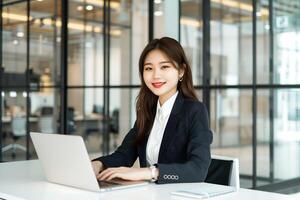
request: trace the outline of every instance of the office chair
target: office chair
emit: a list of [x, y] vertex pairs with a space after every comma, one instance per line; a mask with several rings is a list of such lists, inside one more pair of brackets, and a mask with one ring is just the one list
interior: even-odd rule
[[25, 147], [21, 145], [16, 143], [16, 142], [20, 137], [25, 136], [26, 136], [26, 119], [25, 117], [21, 117], [17, 116], [19, 117], [13, 117], [12, 120], [11, 124], [12, 128], [12, 136], [14, 143], [12, 144], [10, 144], [2, 148], [2, 152], [5, 152], [11, 149], [13, 150], [12, 153], [12, 157], [15, 158], [16, 154], [16, 149], [23, 150], [21, 151], [26, 151], [26, 147]]
[[103, 114], [103, 106], [99, 105], [93, 105], [93, 108], [92, 113]]
[[224, 156], [212, 155], [211, 163], [209, 167], [207, 176], [205, 182], [210, 183], [223, 185], [235, 187], [238, 190], [240, 188], [239, 173], [239, 162], [237, 158], [228, 157]]
[[54, 111], [53, 112], [53, 107], [48, 106], [45, 106], [41, 107], [41, 115], [53, 115]]
[[75, 109], [72, 107], [68, 107], [67, 110], [67, 119], [68, 133], [75, 133], [76, 129], [75, 120]]
[[[67, 110], [67, 130], [69, 134], [71, 134], [76, 132], [75, 115], [75, 111], [73, 107], [68, 107]], [[61, 127], [60, 124], [61, 120], [60, 116], [62, 115], [59, 115], [59, 116], [56, 123], [57, 132], [59, 133], [61, 131]]]
[[47, 117], [46, 115], [44, 116], [39, 117], [38, 122], [38, 124], [40, 132], [45, 133], [54, 133], [54, 123], [53, 116], [48, 115]]
[[113, 145], [116, 150], [117, 146], [117, 139], [119, 132], [119, 111], [118, 109], [114, 109], [111, 115], [110, 122], [110, 131], [113, 135], [114, 142]]

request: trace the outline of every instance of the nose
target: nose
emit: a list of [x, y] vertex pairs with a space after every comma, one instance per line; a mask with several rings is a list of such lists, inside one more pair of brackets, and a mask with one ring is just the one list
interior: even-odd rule
[[156, 78], [154, 79], [159, 78], [161, 77], [161, 69], [160, 71], [159, 67], [155, 67], [153, 73], [153, 78]]

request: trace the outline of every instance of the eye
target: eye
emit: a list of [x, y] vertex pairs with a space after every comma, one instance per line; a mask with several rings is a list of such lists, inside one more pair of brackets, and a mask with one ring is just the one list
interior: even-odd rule
[[145, 68], [144, 66], [144, 71], [148, 71], [152, 70], [152, 68], [148, 66], [146, 66]]
[[171, 67], [167, 65], [163, 65], [162, 67], [161, 65], [161, 69], [166, 69]]

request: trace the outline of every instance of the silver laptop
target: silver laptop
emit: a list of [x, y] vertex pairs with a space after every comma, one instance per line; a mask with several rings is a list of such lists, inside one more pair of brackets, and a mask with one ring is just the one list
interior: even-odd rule
[[40, 160], [47, 179], [50, 182], [61, 184], [94, 191], [105, 191], [145, 185], [150, 182], [145, 181], [129, 181], [113, 180], [108, 182], [104, 181], [98, 181], [95, 175], [83, 140], [81, 136], [76, 136], [56, 134], [52, 134], [29, 132], [39, 159]]

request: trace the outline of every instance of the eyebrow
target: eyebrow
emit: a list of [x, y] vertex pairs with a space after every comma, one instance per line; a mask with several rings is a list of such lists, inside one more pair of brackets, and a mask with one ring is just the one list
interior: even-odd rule
[[[170, 61], [161, 61], [163, 62], [159, 62], [159, 64], [163, 64], [168, 63], [172, 64], [172, 62]], [[147, 65], [152, 65], [152, 63], [145, 63], [144, 66]]]

